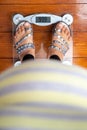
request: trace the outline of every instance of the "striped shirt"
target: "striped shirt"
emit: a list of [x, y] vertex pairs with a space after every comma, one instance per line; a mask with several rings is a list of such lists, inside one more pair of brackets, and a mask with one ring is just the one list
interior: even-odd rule
[[0, 76], [0, 130], [87, 130], [87, 72], [86, 70], [79, 67], [73, 66], [67, 66], [60, 63], [51, 61], [43, 60], [38, 60], [36, 61], [31, 61], [23, 64], [17, 67], [9, 69], [2, 74]]

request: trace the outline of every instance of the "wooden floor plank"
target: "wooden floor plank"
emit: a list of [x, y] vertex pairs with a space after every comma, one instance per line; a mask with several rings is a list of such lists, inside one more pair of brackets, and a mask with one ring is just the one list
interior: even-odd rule
[[59, 0], [54, 0], [56, 1], [50, 0], [37, 0], [39, 1], [33, 0], [0, 0], [0, 4], [58, 4], [63, 3], [61, 4], [68, 3], [72, 3], [70, 4], [77, 3], [87, 3], [87, 0], [61, 0], [63, 1]]
[[0, 73], [4, 71], [13, 66], [13, 59], [0, 59]]
[[[73, 44], [74, 48], [74, 55], [72, 56], [77, 57], [87, 57], [87, 32], [74, 32], [73, 36], [74, 42]], [[0, 42], [1, 40], [0, 47], [0, 58], [10, 58], [8, 57], [12, 58], [13, 54], [12, 55], [13, 51], [13, 44], [12, 37], [11, 33], [0, 33]], [[36, 53], [40, 50], [41, 46], [41, 44], [42, 42], [44, 46], [44, 50], [47, 51], [47, 49], [51, 42], [52, 32], [34, 32], [34, 41], [36, 48]]]
[[79, 66], [87, 69], [87, 58], [73, 58], [73, 61], [74, 65], [78, 65]]
[[[35, 13], [42, 13], [40, 12], [48, 13], [52, 13], [58, 15], [59, 15], [63, 14], [68, 13], [72, 14], [74, 18], [74, 22], [73, 27], [74, 27], [74, 31], [87, 31], [87, 5], [85, 4], [74, 4], [76, 5], [72, 4], [71, 5], [69, 4], [60, 4], [60, 8], [59, 9], [59, 5], [44, 5], [46, 6], [40, 5], [0, 5], [0, 12], [4, 12], [2, 13], [0, 13], [0, 32], [4, 32], [11, 31], [12, 27], [12, 16], [17, 13], [20, 13], [24, 15], [27, 15]], [[35, 30], [39, 30], [39, 27], [35, 26]], [[48, 28], [50, 27], [47, 27], [43, 29], [47, 30], [50, 29]]]
[[12, 51], [13, 46], [12, 42], [13, 44], [12, 38], [12, 34], [10, 33], [0, 33], [0, 58], [7, 58], [12, 57], [13, 49]]

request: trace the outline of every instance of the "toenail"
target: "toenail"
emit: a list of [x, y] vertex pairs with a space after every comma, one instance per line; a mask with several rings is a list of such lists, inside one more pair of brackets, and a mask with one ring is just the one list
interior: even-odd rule
[[26, 24], [24, 25], [29, 26], [29, 23], [27, 22], [24, 23]]

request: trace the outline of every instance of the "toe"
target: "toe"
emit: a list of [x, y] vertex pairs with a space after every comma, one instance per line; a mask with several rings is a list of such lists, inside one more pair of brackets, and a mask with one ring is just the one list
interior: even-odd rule
[[18, 34], [19, 33], [20, 34], [24, 32], [24, 26], [22, 24], [19, 28]]
[[72, 38], [73, 37], [69, 36], [68, 37], [69, 42], [72, 42]]
[[31, 27], [31, 24], [27, 22], [24, 23], [25, 28], [27, 28]]
[[56, 29], [58, 33], [59, 31], [59, 34], [62, 30], [63, 26], [61, 23], [58, 23], [55, 28], [55, 31]]
[[17, 30], [16, 31], [14, 37], [17, 38], [19, 37], [19, 31], [20, 33], [19, 29]]
[[60, 30], [61, 29], [63, 28], [63, 24], [61, 24], [61, 22], [57, 24], [57, 26]]
[[68, 37], [70, 37], [70, 32], [68, 28], [64, 25], [62, 29], [62, 34], [65, 39], [68, 40]]
[[62, 33], [65, 33], [66, 29], [67, 28], [63, 25], [62, 29]]
[[22, 38], [25, 32], [24, 30], [25, 30], [23, 25], [22, 25], [18, 27], [14, 36], [14, 41], [17, 42]]
[[69, 34], [69, 30], [66, 26], [65, 33], [67, 36]]
[[27, 22], [25, 22], [24, 25], [25, 30], [26, 34], [32, 33], [31, 32], [31, 28], [32, 30], [31, 25], [31, 24]]
[[30, 29], [28, 28], [31, 28], [31, 24], [27, 22], [25, 22], [24, 26], [26, 31]]
[[21, 32], [21, 25], [18, 29], [18, 34], [22, 33]]
[[23, 32], [25, 30], [23, 25], [22, 27], [21, 25], [21, 32]]

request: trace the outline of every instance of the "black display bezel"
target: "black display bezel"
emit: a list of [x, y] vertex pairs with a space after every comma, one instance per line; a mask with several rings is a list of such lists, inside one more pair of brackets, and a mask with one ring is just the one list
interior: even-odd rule
[[51, 21], [51, 17], [47, 16], [37, 16], [36, 19], [36, 23], [50, 23]]

